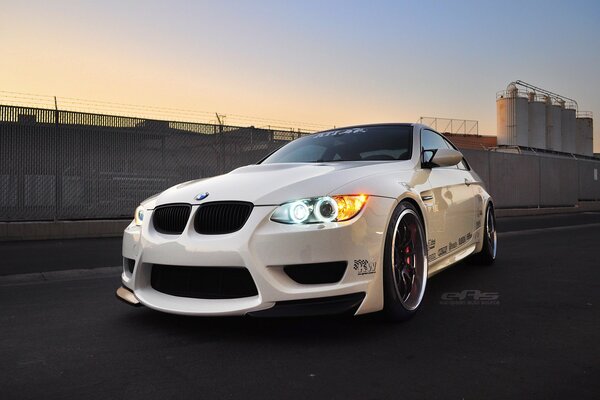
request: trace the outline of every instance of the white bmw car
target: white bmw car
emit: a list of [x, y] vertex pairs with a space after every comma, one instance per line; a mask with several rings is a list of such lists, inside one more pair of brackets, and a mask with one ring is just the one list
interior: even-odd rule
[[426, 126], [415, 124], [379, 124], [350, 127], [321, 132], [292, 141], [254, 165], [242, 167], [223, 175], [179, 184], [141, 203], [132, 222], [124, 231], [122, 284], [116, 295], [126, 302], [169, 313], [203, 316], [245, 315], [268, 316], [318, 315], [336, 313], [362, 314], [381, 311], [394, 320], [405, 320], [414, 314], [422, 303], [428, 277], [471, 255], [482, 264], [491, 264], [496, 256], [497, 241], [493, 203], [481, 180], [458, 150], [445, 138]]

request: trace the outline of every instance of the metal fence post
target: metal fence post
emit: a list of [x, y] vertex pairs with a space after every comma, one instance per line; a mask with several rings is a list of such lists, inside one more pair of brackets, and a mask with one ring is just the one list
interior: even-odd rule
[[60, 152], [60, 141], [59, 112], [57, 104], [57, 99], [54, 95], [54, 100], [55, 108], [54, 112], [55, 126], [54, 150], [55, 164], [55, 184], [54, 190], [55, 194], [54, 199], [55, 204], [54, 211], [54, 221], [58, 220], [59, 211], [60, 195], [60, 191], [62, 187], [62, 182], [61, 175], [59, 158]]
[[538, 208], [541, 208], [542, 204], [542, 158], [538, 156], [538, 171], [539, 175], [538, 182]]

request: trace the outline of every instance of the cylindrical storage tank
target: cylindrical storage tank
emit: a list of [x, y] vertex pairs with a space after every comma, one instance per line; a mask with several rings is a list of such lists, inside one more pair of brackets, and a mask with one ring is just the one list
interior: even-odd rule
[[545, 149], [552, 149], [553, 143], [552, 144], [553, 132], [553, 126], [554, 122], [552, 110], [552, 101], [549, 96], [545, 96], [544, 98], [546, 118], [546, 145]]
[[524, 97], [518, 97], [518, 93], [516, 89], [509, 86], [506, 95], [497, 99], [497, 139], [499, 145], [513, 145], [528, 146], [528, 100]]
[[511, 144], [514, 140], [514, 121], [513, 123], [514, 113], [515, 99], [507, 97], [499, 97], [496, 102], [497, 110], [497, 145], [504, 145]]
[[571, 108], [563, 108], [561, 111], [561, 133], [562, 143], [561, 147], [563, 152], [572, 153], [576, 153], [576, 110]]
[[528, 105], [529, 111], [528, 121], [529, 125], [529, 147], [540, 149], [546, 149], [546, 106], [544, 102], [533, 99]]
[[576, 148], [575, 152], [582, 155], [593, 156], [593, 119], [590, 117], [583, 117], [579, 118], [576, 118]]
[[548, 112], [547, 119], [547, 126], [549, 129], [549, 138], [547, 135], [547, 139], [550, 142], [547, 148], [551, 150], [558, 151], [562, 151], [561, 123], [562, 119], [562, 107], [559, 105], [547, 105], [546, 111]]
[[528, 99], [524, 97], [516, 97], [516, 130], [516, 145], [525, 147], [529, 146], [529, 112]]

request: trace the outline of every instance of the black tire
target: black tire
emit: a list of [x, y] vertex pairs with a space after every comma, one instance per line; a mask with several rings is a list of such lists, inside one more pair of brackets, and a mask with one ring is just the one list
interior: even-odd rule
[[482, 265], [492, 265], [496, 259], [497, 251], [497, 241], [496, 222], [494, 208], [492, 202], [487, 204], [484, 222], [483, 243], [482, 250], [478, 253], [473, 255], [471, 258], [472, 263]]
[[[384, 314], [387, 319], [394, 321], [404, 321], [412, 317], [417, 311], [421, 303], [425, 290], [427, 278], [427, 241], [423, 222], [418, 211], [412, 203], [403, 200], [396, 208], [392, 214], [386, 236], [383, 271], [384, 305]], [[411, 276], [411, 265], [412, 267], [412, 281]]]

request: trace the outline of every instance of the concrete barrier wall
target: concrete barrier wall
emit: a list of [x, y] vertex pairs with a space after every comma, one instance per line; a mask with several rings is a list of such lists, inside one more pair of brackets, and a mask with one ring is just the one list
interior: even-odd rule
[[493, 152], [489, 152], [488, 157], [490, 158], [489, 177], [489, 186], [492, 196], [496, 199], [498, 207], [508, 208], [523, 207], [536, 207], [539, 203], [539, 179], [540, 175], [539, 162], [538, 158], [534, 155], [527, 155]]
[[494, 198], [497, 208], [567, 207], [577, 205], [579, 201], [600, 200], [600, 161], [586, 160], [581, 160], [548, 154], [528, 154], [466, 149], [462, 151], [471, 166], [484, 181], [488, 190]]
[[565, 206], [574, 206], [578, 201], [578, 171], [577, 160], [565, 158], [547, 157], [538, 156], [540, 167], [540, 207]]
[[579, 186], [578, 190], [579, 196], [579, 200], [587, 201], [594, 200], [600, 200], [600, 162], [582, 160], [578, 162], [578, 174], [579, 178], [578, 182]]

